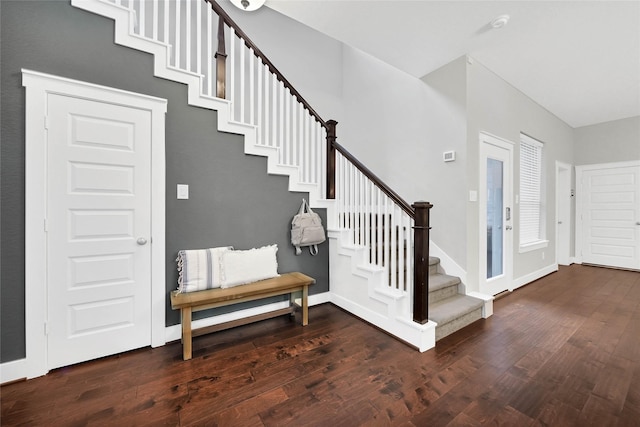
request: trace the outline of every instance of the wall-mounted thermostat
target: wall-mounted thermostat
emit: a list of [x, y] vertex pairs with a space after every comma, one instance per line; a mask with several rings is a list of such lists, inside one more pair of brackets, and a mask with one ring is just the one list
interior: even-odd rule
[[455, 161], [455, 151], [447, 151], [443, 153], [443, 158], [444, 162], [450, 162]]

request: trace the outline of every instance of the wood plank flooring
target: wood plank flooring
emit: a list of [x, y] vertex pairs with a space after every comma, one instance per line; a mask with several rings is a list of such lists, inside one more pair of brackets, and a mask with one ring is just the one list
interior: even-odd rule
[[574, 265], [526, 286], [494, 302], [494, 316], [478, 322], [440, 341], [436, 348], [422, 354], [330, 304], [310, 308], [310, 326], [301, 327], [284, 316], [194, 339], [194, 359], [183, 362], [180, 343], [172, 343], [157, 349], [143, 349], [55, 370], [43, 377], [1, 387], [1, 425], [58, 426], [105, 425], [314, 426], [640, 426], [640, 273]]

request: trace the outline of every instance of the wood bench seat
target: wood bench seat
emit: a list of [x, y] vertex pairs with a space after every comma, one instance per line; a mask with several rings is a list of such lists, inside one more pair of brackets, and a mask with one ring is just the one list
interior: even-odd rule
[[[291, 272], [272, 278], [247, 284], [224, 289], [220, 288], [185, 293], [171, 292], [171, 305], [174, 310], [180, 309], [181, 313], [183, 356], [184, 361], [192, 358], [192, 338], [198, 336], [286, 314], [293, 314], [295, 307], [294, 294], [298, 292], [302, 294], [301, 300], [302, 322], [303, 326], [308, 324], [308, 286], [315, 283], [315, 279], [299, 272]], [[245, 318], [206, 327], [192, 329], [192, 312], [275, 296], [290, 294], [290, 302], [289, 307]]]

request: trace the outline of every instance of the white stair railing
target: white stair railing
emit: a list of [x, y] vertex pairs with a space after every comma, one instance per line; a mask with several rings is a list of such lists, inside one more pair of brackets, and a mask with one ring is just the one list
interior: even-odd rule
[[350, 230], [349, 243], [355, 246], [359, 245], [367, 248], [367, 260], [369, 264], [383, 269], [387, 272], [388, 288], [400, 291], [408, 291], [413, 284], [413, 219], [360, 170], [340, 153], [336, 155], [336, 192], [338, 223], [341, 228]]

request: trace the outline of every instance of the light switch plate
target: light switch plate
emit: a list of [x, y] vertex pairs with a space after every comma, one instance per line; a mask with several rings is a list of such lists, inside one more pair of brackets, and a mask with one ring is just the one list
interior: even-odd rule
[[177, 199], [189, 199], [189, 186], [185, 184], [177, 184]]
[[476, 202], [478, 198], [478, 194], [477, 191], [473, 190], [470, 190], [469, 193], [469, 201], [472, 202]]

